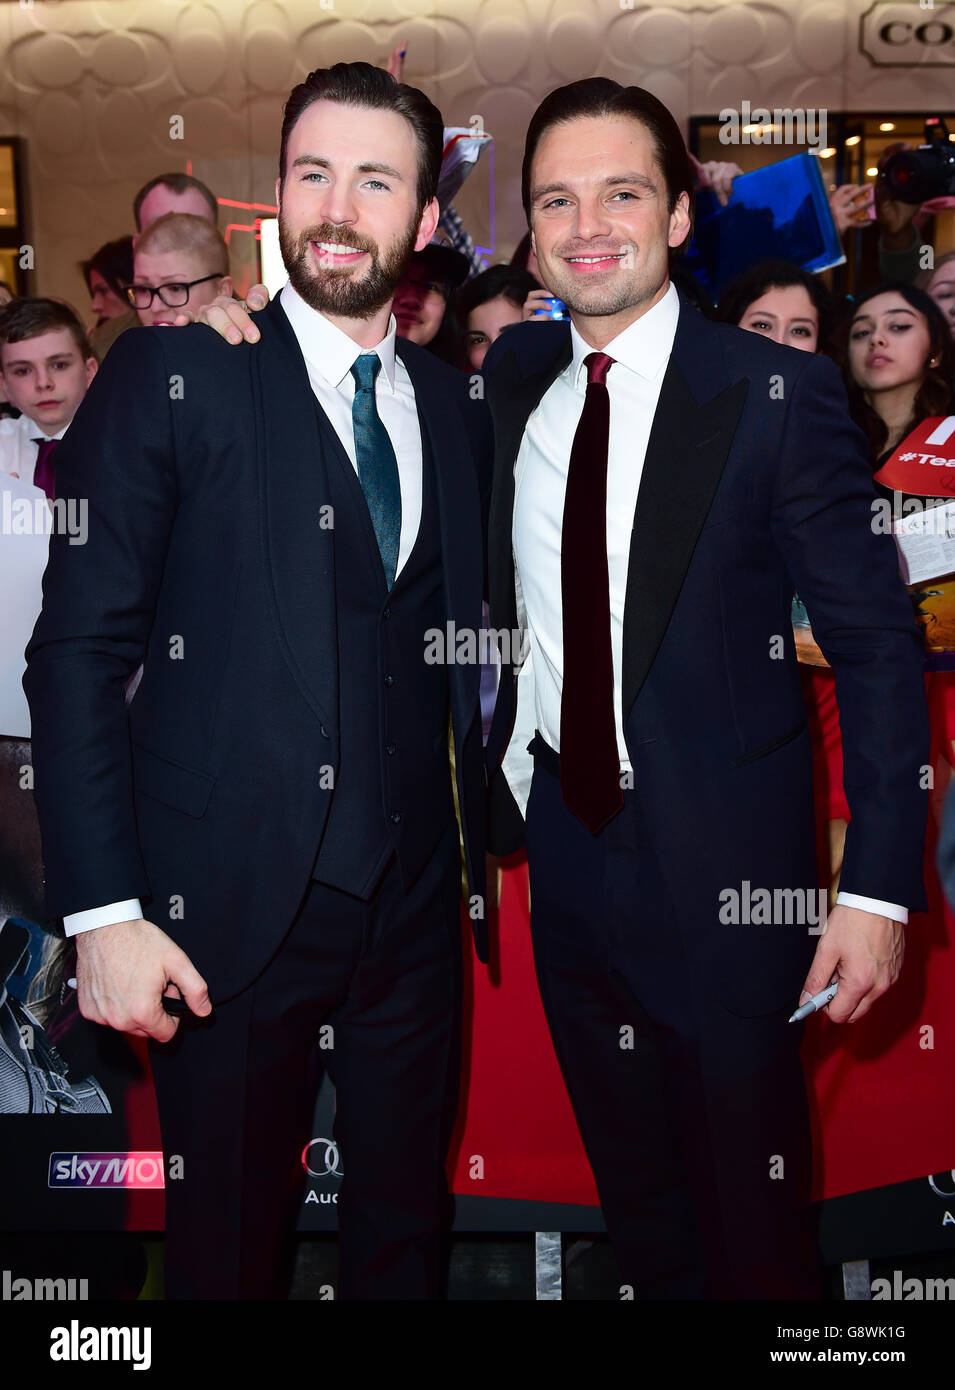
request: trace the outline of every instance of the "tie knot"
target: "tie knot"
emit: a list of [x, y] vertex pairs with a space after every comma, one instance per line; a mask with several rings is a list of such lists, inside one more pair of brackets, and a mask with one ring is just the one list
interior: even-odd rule
[[353, 364], [350, 370], [356, 383], [356, 389], [374, 389], [375, 382], [381, 366], [381, 360], [377, 353], [361, 353]]
[[608, 371], [613, 364], [615, 360], [606, 354], [599, 352], [594, 352], [587, 355], [583, 361], [587, 369], [587, 380], [588, 386], [592, 384], [604, 385]]

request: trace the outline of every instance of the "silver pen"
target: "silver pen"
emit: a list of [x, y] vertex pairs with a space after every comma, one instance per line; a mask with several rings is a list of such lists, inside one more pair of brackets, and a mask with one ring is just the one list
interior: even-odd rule
[[791, 1022], [800, 1021], [831, 1002], [838, 990], [838, 981], [834, 981], [825, 989], [808, 1000], [795, 1011], [788, 1021]]

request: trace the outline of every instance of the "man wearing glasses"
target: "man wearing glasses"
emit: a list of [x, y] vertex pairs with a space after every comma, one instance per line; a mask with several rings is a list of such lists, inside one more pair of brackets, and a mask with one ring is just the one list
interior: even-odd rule
[[185, 308], [194, 313], [221, 294], [232, 295], [232, 281], [228, 271], [228, 250], [221, 235], [211, 221], [193, 214], [169, 213], [155, 221], [137, 238], [134, 253], [134, 283], [127, 287], [127, 295], [143, 326], [173, 326]]

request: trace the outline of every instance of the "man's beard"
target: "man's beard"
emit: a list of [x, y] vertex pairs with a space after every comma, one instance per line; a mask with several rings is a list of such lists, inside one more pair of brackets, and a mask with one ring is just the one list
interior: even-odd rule
[[[644, 265], [637, 274], [607, 277], [609, 283], [599, 284], [596, 277], [579, 276], [562, 266], [562, 257], [567, 252], [554, 253], [554, 264], [546, 268], [547, 287], [572, 310], [582, 317], [611, 317], [650, 300], [659, 289], [659, 285], [653, 285], [650, 268]], [[572, 250], [569, 254], [586, 255], [595, 253], [587, 250]]]
[[[418, 226], [417, 217], [407, 231], [382, 257], [377, 243], [332, 224], [318, 224], [295, 236], [280, 216], [279, 221], [280, 248], [292, 287], [314, 310], [347, 318], [369, 319], [390, 301], [413, 252]], [[350, 268], [316, 268], [310, 243], [323, 241], [366, 251], [370, 257], [370, 266], [361, 274]]]

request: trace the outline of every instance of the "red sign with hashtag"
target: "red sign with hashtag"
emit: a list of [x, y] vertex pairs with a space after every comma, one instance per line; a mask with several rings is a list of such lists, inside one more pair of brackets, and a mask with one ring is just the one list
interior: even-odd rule
[[927, 417], [902, 441], [883, 466], [874, 476], [883, 486], [899, 492], [929, 497], [955, 497], [955, 414], [944, 417]]

